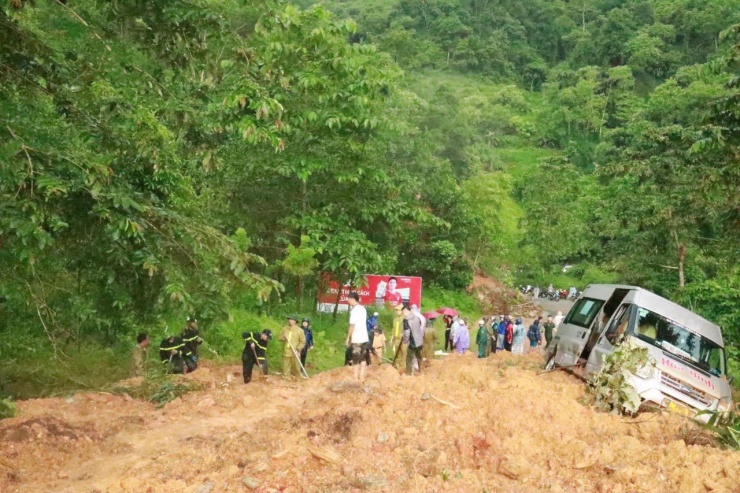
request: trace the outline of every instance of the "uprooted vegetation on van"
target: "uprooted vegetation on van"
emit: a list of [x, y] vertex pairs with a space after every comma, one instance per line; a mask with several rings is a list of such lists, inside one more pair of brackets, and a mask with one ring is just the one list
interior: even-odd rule
[[654, 367], [654, 363], [649, 356], [647, 348], [635, 345], [630, 339], [620, 345], [615, 351], [604, 358], [601, 368], [589, 378], [588, 383], [589, 395], [594, 399], [592, 403], [598, 410], [615, 414], [632, 415], [637, 413], [641, 404], [641, 397], [635, 388], [630, 382], [630, 377], [637, 374], [647, 368]]
[[706, 411], [725, 413], [733, 409], [732, 391], [727, 374], [727, 361], [721, 329], [718, 325], [677, 304], [639, 287], [633, 286], [592, 284], [588, 286], [564, 319], [546, 353], [546, 368], [563, 367], [585, 379], [590, 379], [596, 404], [603, 410], [620, 414], [634, 414], [644, 401], [705, 423], [708, 419]]

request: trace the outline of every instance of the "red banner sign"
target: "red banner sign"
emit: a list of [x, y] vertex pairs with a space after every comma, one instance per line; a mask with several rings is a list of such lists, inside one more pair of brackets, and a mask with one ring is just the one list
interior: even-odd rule
[[339, 312], [348, 310], [347, 297], [352, 290], [356, 291], [360, 296], [360, 304], [367, 306], [379, 306], [387, 305], [391, 306], [401, 303], [407, 303], [421, 307], [422, 278], [418, 277], [382, 275], [366, 275], [367, 285], [358, 287], [345, 284], [341, 289], [341, 295], [339, 291], [339, 283], [332, 281], [328, 281], [324, 290], [319, 296], [318, 311], [325, 312], [333, 311], [339, 294]]

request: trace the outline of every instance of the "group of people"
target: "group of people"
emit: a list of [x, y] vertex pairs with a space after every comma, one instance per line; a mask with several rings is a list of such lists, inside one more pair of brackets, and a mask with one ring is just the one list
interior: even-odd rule
[[[384, 356], [388, 342], [378, 320], [378, 311], [369, 317], [356, 291], [348, 295], [349, 323], [345, 343], [346, 348], [345, 365], [353, 366], [355, 378], [358, 382], [364, 382], [367, 368], [371, 363], [381, 364], [385, 361], [409, 375], [419, 372], [433, 360], [436, 337], [433, 320], [426, 320], [417, 306], [399, 303], [394, 306], [395, 313], [390, 340], [393, 356], [392, 360]], [[525, 330], [523, 319], [505, 315], [483, 318], [479, 322], [475, 339], [479, 358], [484, 358], [497, 351], [509, 351], [515, 354], [523, 355], [525, 337], [531, 349], [549, 344], [557, 327], [563, 319], [562, 311], [556, 317], [548, 316], [545, 322], [541, 315]], [[310, 318], [303, 318], [299, 326], [297, 316], [290, 315], [278, 339], [283, 343], [282, 360], [282, 373], [285, 378], [307, 377], [306, 362], [308, 352], [315, 347]], [[188, 317], [186, 326], [180, 335], [172, 334], [163, 339], [159, 347], [159, 357], [168, 372], [181, 374], [195, 371], [198, 366], [198, 348], [204, 340], [199, 335], [197, 319]], [[268, 372], [267, 347], [273, 337], [272, 330], [241, 333], [245, 344], [242, 354], [244, 384], [251, 382], [255, 364], [265, 376]], [[470, 349], [470, 335], [468, 325], [462, 317], [446, 315], [443, 318], [445, 326], [444, 350], [463, 354]], [[132, 353], [132, 375], [143, 376], [149, 339], [146, 333], [137, 335], [137, 343]]]
[[[508, 351], [519, 356], [524, 353], [525, 339], [529, 342], [530, 351], [549, 344], [553, 337], [554, 332], [562, 319], [562, 313], [558, 312], [557, 317], [548, 316], [545, 322], [541, 316], [537, 317], [529, 327], [525, 328], [522, 318], [514, 318], [510, 315], [502, 315], [490, 317], [485, 317], [479, 321], [475, 341], [478, 348], [478, 358], [485, 358], [498, 351]], [[469, 349], [468, 327], [463, 319], [456, 317], [445, 317], [445, 323], [447, 328], [445, 332], [445, 350], [453, 350], [458, 353], [463, 353]]]
[[387, 347], [387, 340], [383, 331], [379, 326], [377, 312], [368, 318], [366, 308], [360, 304], [358, 293], [353, 292], [348, 295], [349, 314], [349, 324], [345, 342], [346, 349], [345, 364], [353, 367], [355, 379], [359, 382], [364, 382], [367, 366], [374, 362], [381, 365], [385, 360], [400, 370], [405, 369], [405, 373], [410, 375], [415, 371], [420, 372], [424, 364], [433, 358], [435, 338], [434, 329], [417, 307], [402, 303], [395, 304], [394, 308], [395, 312], [390, 340], [390, 344], [394, 351], [393, 360], [383, 357]]
[[[297, 315], [286, 316], [288, 324], [284, 326], [278, 339], [283, 343], [282, 362], [282, 375], [287, 378], [297, 378], [302, 375], [307, 377], [306, 362], [308, 352], [314, 348], [314, 340], [309, 318], [303, 318], [299, 327]], [[259, 366], [265, 376], [268, 371], [266, 355], [267, 346], [272, 337], [272, 331], [266, 329], [261, 332], [243, 332], [242, 337], [246, 343], [242, 355], [244, 384], [249, 383], [252, 377], [252, 372], [255, 365]]]
[[[179, 335], [174, 333], [165, 336], [159, 347], [159, 357], [166, 370], [171, 373], [182, 374], [195, 371], [198, 367], [198, 350], [203, 341], [199, 334], [198, 323], [194, 317], [188, 317], [186, 326]], [[137, 335], [137, 343], [131, 353], [131, 374], [135, 377], [144, 376], [146, 371], [146, 359], [147, 349], [150, 343], [147, 333], [142, 332]]]

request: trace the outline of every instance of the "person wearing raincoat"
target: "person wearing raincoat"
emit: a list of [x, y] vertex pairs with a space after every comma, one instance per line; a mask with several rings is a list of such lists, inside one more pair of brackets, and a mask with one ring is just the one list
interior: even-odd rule
[[479, 328], [477, 332], [476, 341], [477, 346], [478, 344], [478, 358], [484, 358], [487, 356], [488, 338], [488, 333], [485, 324], [485, 322], [481, 320], [479, 323]]
[[512, 353], [518, 355], [522, 355], [524, 346], [525, 330], [522, 319], [517, 317], [515, 325], [513, 329], [513, 336]]
[[456, 352], [460, 354], [464, 354], [469, 348], [470, 343], [470, 339], [468, 327], [466, 325], [464, 320], [460, 319], [458, 328], [454, 334], [454, 347]]

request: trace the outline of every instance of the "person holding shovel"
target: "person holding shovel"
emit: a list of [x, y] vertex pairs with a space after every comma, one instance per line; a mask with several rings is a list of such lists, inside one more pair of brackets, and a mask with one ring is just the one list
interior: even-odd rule
[[298, 317], [294, 316], [288, 316], [288, 326], [283, 328], [279, 340], [284, 343], [282, 367], [282, 373], [284, 378], [295, 377], [301, 377], [300, 351], [305, 347], [306, 343], [304, 332], [297, 324]]
[[272, 337], [272, 333], [268, 328], [260, 332], [246, 332], [242, 333], [242, 337], [245, 341], [245, 347], [242, 354], [244, 384], [250, 383], [252, 375], [253, 368], [256, 363], [260, 367], [264, 375], [268, 373], [266, 354], [267, 346]]

